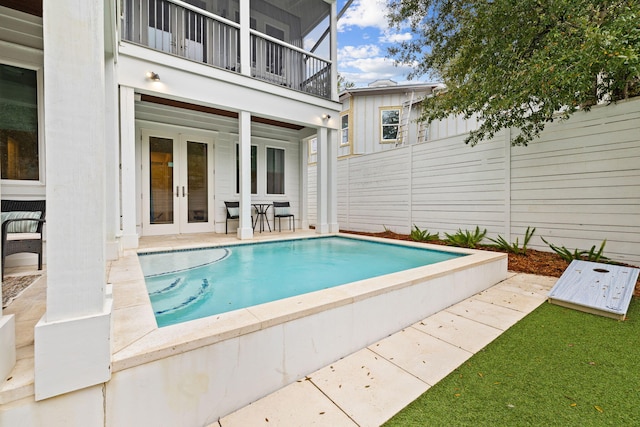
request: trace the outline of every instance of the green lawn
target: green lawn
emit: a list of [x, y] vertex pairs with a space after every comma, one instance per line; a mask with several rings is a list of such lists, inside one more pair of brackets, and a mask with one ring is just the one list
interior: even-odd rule
[[384, 426], [599, 426], [608, 425], [623, 426], [640, 425], [640, 299], [634, 297], [624, 322], [580, 312], [546, 303], [519, 322], [408, 406]]

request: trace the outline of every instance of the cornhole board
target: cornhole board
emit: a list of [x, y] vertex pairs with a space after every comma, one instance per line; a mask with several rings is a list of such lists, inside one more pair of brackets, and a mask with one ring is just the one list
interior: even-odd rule
[[640, 269], [578, 260], [573, 260], [548, 294], [548, 302], [555, 304], [594, 314], [610, 317], [615, 319], [624, 320], [632, 297]]

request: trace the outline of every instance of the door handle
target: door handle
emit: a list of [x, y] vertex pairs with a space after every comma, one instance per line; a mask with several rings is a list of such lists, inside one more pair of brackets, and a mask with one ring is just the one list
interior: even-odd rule
[[182, 196], [185, 197], [186, 195], [185, 191], [185, 187], [183, 185], [182, 188]]
[[176, 197], [179, 197], [179, 186], [176, 186]]

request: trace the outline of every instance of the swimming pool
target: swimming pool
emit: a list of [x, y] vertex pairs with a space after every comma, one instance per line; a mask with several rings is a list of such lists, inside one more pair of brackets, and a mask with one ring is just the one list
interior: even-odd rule
[[[353, 353], [497, 283], [507, 277], [507, 254], [456, 248], [445, 248], [449, 252], [467, 255], [444, 261], [247, 307], [162, 327], [158, 327], [137, 252], [131, 251], [111, 266], [109, 277], [114, 289], [114, 337], [111, 369], [112, 377], [107, 387], [108, 402], [113, 409], [107, 421], [108, 425], [209, 425], [226, 415], [349, 354]], [[231, 246], [227, 237], [204, 234], [198, 240], [191, 235], [185, 245], [173, 239], [157, 239], [142, 252], [161, 252], [216, 246], [233, 250], [247, 243], [243, 242]], [[394, 245], [442, 250], [439, 246], [393, 241]], [[295, 238], [314, 239], [314, 233], [297, 232]], [[389, 240], [347, 235], [362, 240], [389, 243]], [[191, 257], [197, 252], [188, 252]]]
[[398, 272], [459, 257], [463, 254], [341, 237], [324, 237], [182, 251], [139, 254], [141, 266], [158, 325], [165, 326], [239, 309], [383, 275]]

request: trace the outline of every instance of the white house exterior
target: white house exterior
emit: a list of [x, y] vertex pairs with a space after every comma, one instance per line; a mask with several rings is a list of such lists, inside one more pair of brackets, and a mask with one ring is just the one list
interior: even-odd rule
[[[225, 233], [225, 200], [240, 201], [239, 240], [252, 238], [251, 202], [289, 201], [296, 216], [296, 227], [307, 227], [307, 137], [317, 134], [317, 211], [316, 232], [325, 233], [338, 231], [335, 180], [340, 107], [336, 76], [336, 2], [319, 0], [86, 0], [26, 1], [0, 0], [0, 107], [2, 180], [0, 190], [2, 199], [47, 199], [46, 245], [47, 283], [47, 312], [35, 328], [35, 402], [46, 406], [48, 399], [108, 381], [111, 377], [110, 354], [112, 298], [105, 272], [107, 261], [117, 259], [123, 250], [137, 247], [140, 236], [208, 232]], [[14, 318], [0, 313], [0, 378], [5, 381], [15, 363]], [[33, 263], [33, 259], [16, 255], [6, 263]], [[310, 48], [325, 30], [326, 36]]]
[[[339, 141], [338, 154], [340, 158], [355, 155], [366, 154], [388, 150], [399, 146], [413, 144], [427, 140], [430, 136], [428, 127], [418, 120], [420, 113], [420, 103], [426, 96], [430, 96], [439, 85], [430, 83], [398, 84], [391, 80], [378, 80], [363, 88], [351, 88], [343, 90], [339, 95], [339, 99], [342, 105], [339, 121]], [[309, 159], [311, 163], [315, 162], [315, 141], [312, 137], [309, 141]]]
[[[420, 104], [424, 98], [433, 94], [442, 85], [434, 83], [417, 82], [413, 84], [399, 84], [391, 80], [378, 80], [362, 88], [349, 88], [342, 91], [339, 95], [341, 110], [338, 122], [339, 131], [338, 140], [338, 159], [345, 159], [355, 156], [386, 151], [432, 139], [432, 134], [437, 136], [452, 130], [442, 126], [436, 126], [433, 130], [418, 120], [421, 111]], [[316, 185], [317, 137], [313, 135], [307, 139], [308, 162], [311, 167], [308, 171], [309, 219], [311, 225], [316, 224]], [[343, 182], [338, 168], [338, 193]]]

